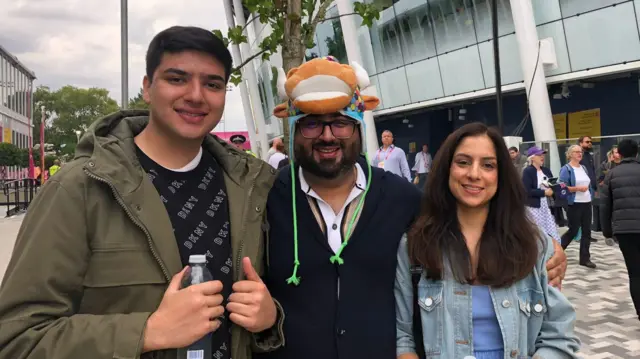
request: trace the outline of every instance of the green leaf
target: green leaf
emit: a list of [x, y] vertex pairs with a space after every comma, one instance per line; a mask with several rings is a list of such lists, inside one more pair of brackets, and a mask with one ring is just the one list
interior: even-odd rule
[[235, 73], [233, 74], [232, 74], [229, 81], [236, 86], [238, 86], [242, 81], [242, 76]]
[[243, 33], [243, 27], [241, 26], [236, 26], [232, 28], [229, 28], [228, 35], [230, 42], [234, 44], [240, 44], [245, 43], [249, 40], [247, 38]]
[[217, 29], [213, 30], [212, 29], [212, 33], [217, 37], [221, 39], [225, 45], [226, 46], [230, 45], [229, 44], [229, 40], [222, 34], [221, 30]]

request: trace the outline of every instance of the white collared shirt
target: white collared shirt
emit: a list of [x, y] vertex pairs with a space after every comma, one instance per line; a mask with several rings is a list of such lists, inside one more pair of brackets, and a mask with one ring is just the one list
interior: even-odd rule
[[429, 173], [431, 168], [432, 158], [429, 152], [425, 153], [421, 151], [416, 154], [415, 159], [415, 163], [412, 169], [412, 170], [417, 172], [418, 174]]
[[345, 213], [346, 208], [364, 192], [367, 180], [363, 170], [360, 165], [356, 163], [357, 176], [355, 185], [352, 189], [344, 204], [339, 212], [335, 213], [331, 206], [322, 199], [309, 185], [305, 180], [302, 168], [299, 169], [299, 178], [302, 191], [307, 194], [307, 198], [311, 197], [317, 204], [326, 226], [326, 234], [330, 247], [335, 254], [342, 244], [343, 228], [346, 230], [348, 223], [342, 223]]

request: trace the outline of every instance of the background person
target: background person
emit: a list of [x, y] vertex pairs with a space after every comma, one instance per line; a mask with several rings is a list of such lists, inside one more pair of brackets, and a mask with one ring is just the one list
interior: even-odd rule
[[622, 158], [621, 162], [607, 174], [602, 190], [601, 213], [604, 238], [616, 237], [623, 255], [628, 272], [630, 292], [638, 317], [640, 321], [640, 163], [637, 159], [638, 151], [638, 144], [634, 140], [626, 139], [619, 143], [618, 149]]
[[580, 265], [595, 269], [596, 265], [590, 259], [591, 228], [592, 222], [592, 206], [593, 190], [587, 168], [581, 164], [583, 156], [583, 149], [578, 145], [571, 145], [566, 153], [568, 163], [562, 167], [560, 172], [559, 181], [566, 184], [570, 193], [567, 199], [568, 203], [567, 213], [569, 230], [561, 236], [562, 247], [566, 249], [580, 229], [581, 231], [579, 262]]
[[383, 144], [377, 151], [372, 161], [372, 166], [380, 168], [404, 178], [408, 181], [411, 181], [411, 175], [407, 160], [405, 153], [401, 148], [397, 147], [393, 144], [393, 135], [390, 130], [383, 131], [381, 139]]
[[553, 198], [554, 193], [550, 186], [549, 181], [553, 176], [550, 169], [543, 166], [544, 162], [544, 155], [547, 152], [535, 146], [528, 149], [527, 154], [530, 165], [523, 170], [522, 179], [527, 195], [526, 204], [528, 212], [538, 226], [543, 230], [545, 234], [557, 241], [561, 241], [557, 229], [555, 219], [551, 212], [547, 198]]

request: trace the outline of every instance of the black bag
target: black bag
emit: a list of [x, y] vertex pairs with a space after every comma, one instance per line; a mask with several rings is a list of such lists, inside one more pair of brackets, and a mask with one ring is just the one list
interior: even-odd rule
[[415, 349], [419, 359], [426, 359], [423, 337], [421, 317], [421, 310], [419, 305], [418, 290], [418, 284], [423, 272], [422, 266], [418, 265], [411, 265], [410, 270], [412, 279], [413, 299], [413, 316], [412, 325]]

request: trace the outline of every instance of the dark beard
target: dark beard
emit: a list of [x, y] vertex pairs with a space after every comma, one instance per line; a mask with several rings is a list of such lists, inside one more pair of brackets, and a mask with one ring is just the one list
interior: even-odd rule
[[333, 160], [326, 160], [319, 163], [314, 160], [312, 150], [308, 152], [303, 145], [298, 145], [296, 144], [294, 148], [295, 160], [304, 170], [317, 177], [327, 179], [334, 179], [345, 173], [351, 171], [356, 162], [359, 155], [359, 150], [360, 146], [359, 141], [355, 141], [348, 150], [343, 143], [318, 143], [313, 146], [340, 146], [343, 155], [341, 162], [336, 164]]

